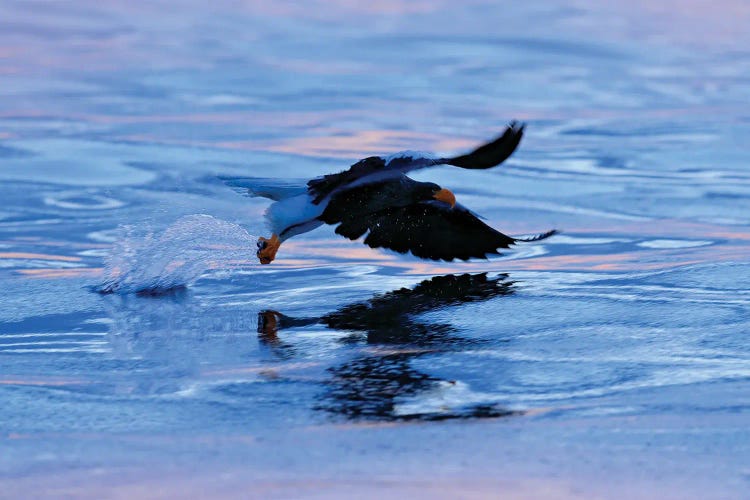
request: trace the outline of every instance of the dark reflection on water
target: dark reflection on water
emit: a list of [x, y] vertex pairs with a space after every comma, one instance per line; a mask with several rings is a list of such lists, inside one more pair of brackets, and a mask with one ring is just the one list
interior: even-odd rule
[[421, 282], [413, 288], [403, 288], [376, 296], [366, 301], [351, 304], [331, 313], [318, 317], [294, 318], [270, 309], [260, 312], [258, 319], [258, 332], [262, 342], [288, 355], [290, 346], [279, 341], [278, 332], [287, 328], [322, 325], [330, 329], [353, 333], [342, 340], [349, 343], [366, 342], [369, 346], [377, 347], [328, 370], [332, 376], [316, 408], [351, 419], [402, 420], [434, 420], [509, 416], [519, 413], [489, 404], [473, 404], [443, 409], [404, 413], [396, 411], [397, 402], [405, 398], [414, 398], [443, 384], [453, 383], [415, 370], [412, 366], [413, 360], [428, 353], [456, 349], [477, 343], [460, 335], [457, 326], [433, 321], [418, 315], [471, 302], [480, 302], [514, 293], [514, 282], [505, 274], [492, 278], [483, 273], [439, 276]]

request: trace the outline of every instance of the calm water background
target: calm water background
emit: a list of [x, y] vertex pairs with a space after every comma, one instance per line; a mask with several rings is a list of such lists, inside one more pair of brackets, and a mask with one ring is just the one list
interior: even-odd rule
[[[82, 496], [279, 496], [405, 493], [438, 496], [743, 498], [750, 488], [750, 349], [747, 339], [750, 322], [750, 152], [750, 7], [743, 1], [526, 2], [522, 4], [474, 1], [272, 2], [58, 2], [3, 0], [0, 11], [0, 473], [3, 495]], [[528, 122], [528, 134], [509, 164], [488, 173], [439, 168], [419, 175], [454, 190], [460, 200], [512, 235], [557, 228], [564, 234], [491, 261], [449, 264], [426, 263], [337, 239], [327, 227], [288, 242], [272, 267], [254, 266], [252, 237], [266, 234], [261, 218], [266, 202], [242, 197], [214, 181], [216, 175], [310, 177], [342, 169], [360, 157], [411, 148], [455, 154], [490, 138], [511, 118]], [[207, 273], [186, 290], [164, 297], [95, 294], [89, 289], [103, 281], [104, 259], [115, 245], [138, 283], [166, 274], [186, 282], [192, 273], [163, 267], [183, 257]]]

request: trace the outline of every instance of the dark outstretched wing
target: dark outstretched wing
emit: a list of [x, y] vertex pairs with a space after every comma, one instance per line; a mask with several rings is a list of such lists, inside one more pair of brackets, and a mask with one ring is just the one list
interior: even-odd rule
[[502, 135], [490, 142], [479, 147], [470, 153], [451, 158], [438, 158], [418, 152], [404, 152], [387, 158], [386, 163], [387, 168], [396, 169], [404, 173], [438, 165], [452, 165], [467, 169], [486, 169], [494, 167], [506, 160], [517, 148], [523, 135], [525, 125], [515, 122], [511, 122]]
[[498, 249], [507, 248], [517, 240], [495, 230], [480, 220], [469, 211], [461, 207], [452, 208], [443, 202], [429, 201], [400, 206], [389, 207], [371, 214], [357, 213], [351, 216], [345, 215], [323, 221], [332, 224], [340, 222], [335, 232], [353, 240], [370, 231], [363, 242], [373, 248], [387, 248], [400, 253], [410, 252], [420, 258], [451, 261], [455, 259], [485, 258], [489, 255], [499, 253]]
[[506, 160], [516, 149], [523, 135], [525, 125], [514, 122], [511, 123], [501, 136], [490, 142], [479, 147], [470, 153], [452, 158], [441, 159], [436, 163], [442, 163], [469, 169], [487, 169], [495, 166]]
[[313, 196], [313, 203], [317, 204], [340, 188], [364, 177], [381, 172], [391, 172], [404, 173], [432, 166], [448, 164], [468, 169], [487, 169], [498, 165], [507, 159], [516, 149], [523, 135], [525, 125], [515, 122], [511, 122], [502, 135], [493, 141], [483, 145], [468, 154], [450, 158], [435, 158], [424, 153], [410, 152], [404, 152], [387, 158], [376, 156], [365, 158], [352, 165], [348, 170], [339, 173], [327, 175], [310, 180], [307, 184], [309, 193]]
[[[364, 183], [338, 191], [331, 198], [319, 219], [328, 224], [336, 224], [342, 222], [349, 224], [366, 224], [368, 217], [393, 207], [401, 207], [415, 203], [414, 192], [423, 184], [397, 172], [395, 176], [374, 182]], [[365, 226], [359, 235], [367, 231]]]
[[385, 161], [382, 157], [373, 156], [361, 160], [353, 165], [347, 170], [339, 173], [326, 175], [321, 177], [310, 180], [307, 184], [309, 193], [314, 196], [313, 203], [318, 204], [329, 195], [333, 193], [336, 189], [346, 185], [358, 179], [375, 173], [382, 170], [385, 166]]

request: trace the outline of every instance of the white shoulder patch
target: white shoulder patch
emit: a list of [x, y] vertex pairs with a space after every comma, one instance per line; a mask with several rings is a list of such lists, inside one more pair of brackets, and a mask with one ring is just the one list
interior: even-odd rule
[[392, 161], [396, 159], [403, 159], [410, 158], [413, 160], [418, 160], [422, 159], [427, 160], [432, 160], [437, 159], [437, 156], [431, 153], [420, 151], [407, 150], [392, 154], [384, 158], [387, 167]]

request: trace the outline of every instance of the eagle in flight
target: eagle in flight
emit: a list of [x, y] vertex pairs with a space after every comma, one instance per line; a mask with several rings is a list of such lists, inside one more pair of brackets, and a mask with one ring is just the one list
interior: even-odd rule
[[268, 198], [274, 201], [264, 213], [272, 233], [269, 238], [259, 237], [257, 255], [261, 264], [269, 264], [274, 260], [282, 242], [296, 235], [310, 231], [324, 224], [336, 225], [336, 233], [354, 241], [367, 233], [363, 242], [373, 248], [384, 248], [426, 259], [451, 261], [457, 259], [485, 258], [518, 242], [538, 241], [554, 234], [554, 230], [529, 238], [510, 237], [485, 224], [477, 215], [457, 202], [452, 191], [430, 182], [418, 182], [407, 176], [408, 172], [439, 165], [450, 165], [466, 169], [488, 169], [500, 164], [515, 151], [523, 135], [524, 125], [513, 121], [500, 137], [466, 154], [450, 158], [439, 158], [427, 154], [408, 151], [385, 157], [373, 156], [358, 161], [345, 171], [299, 182], [254, 178], [222, 177], [223, 181], [243, 194]]

